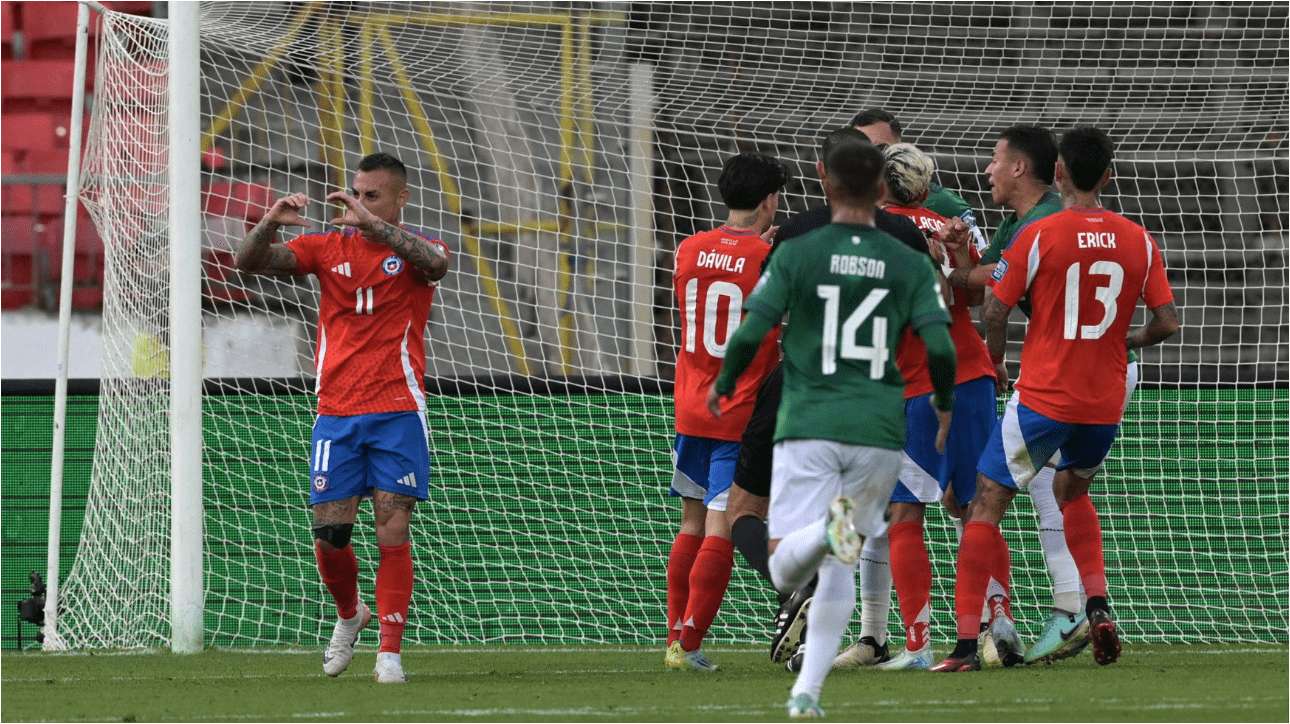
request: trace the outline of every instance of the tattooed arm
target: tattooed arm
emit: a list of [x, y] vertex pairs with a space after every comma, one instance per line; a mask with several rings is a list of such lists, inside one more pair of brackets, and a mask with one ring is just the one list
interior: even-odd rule
[[337, 191], [328, 195], [327, 200], [343, 202], [347, 209], [344, 216], [331, 223], [357, 227], [365, 238], [374, 243], [384, 244], [406, 261], [428, 282], [435, 282], [443, 278], [448, 270], [448, 257], [440, 247], [413, 233], [380, 219], [367, 210], [356, 198], [343, 191]]
[[244, 272], [256, 274], [292, 274], [297, 267], [297, 259], [290, 247], [277, 242], [277, 231], [282, 226], [307, 226], [311, 223], [300, 216], [300, 212], [310, 201], [304, 194], [292, 194], [278, 200], [260, 223], [251, 230], [239, 246], [235, 261], [236, 268]]

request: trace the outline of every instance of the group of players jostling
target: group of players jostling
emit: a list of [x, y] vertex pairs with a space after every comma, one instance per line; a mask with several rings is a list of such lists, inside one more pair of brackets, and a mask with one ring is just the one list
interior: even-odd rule
[[[1135, 350], [1176, 334], [1179, 323], [1158, 247], [1146, 229], [1101, 206], [1098, 194], [1110, 178], [1113, 142], [1097, 127], [1075, 127], [1057, 139], [1047, 128], [1019, 125], [1001, 131], [987, 169], [993, 202], [1012, 212], [987, 243], [966, 201], [932, 181], [933, 163], [918, 147], [902, 142], [898, 119], [875, 108], [823, 138], [816, 167], [829, 204], [795, 215], [781, 227], [771, 226], [789, 176], [779, 159], [746, 152], [728, 158], [716, 186], [729, 214], [724, 226], [689, 237], [677, 248], [674, 281], [682, 325], [676, 370], [673, 496], [682, 498], [682, 520], [667, 563], [667, 667], [716, 671], [701, 648], [730, 580], [734, 548], [778, 591], [781, 604], [771, 644], [771, 658], [798, 673], [786, 706], [789, 716], [822, 716], [819, 695], [829, 670], [850, 665], [965, 673], [996, 661], [1003, 665], [1048, 662], [1076, 655], [1091, 644], [1096, 662], [1110, 665], [1120, 656], [1119, 632], [1110, 614], [1100, 526], [1087, 490], [1109, 451], [1138, 375]], [[1009, 553], [998, 524], [1020, 488], [1033, 496], [1040, 538], [1053, 582], [1053, 609], [1037, 641], [1027, 649], [1019, 638], [1010, 612]], [[959, 534], [955, 604], [957, 643], [939, 664], [930, 650], [931, 567], [922, 529], [926, 505], [942, 501]], [[1000, 420], [996, 398], [1010, 389], [1004, 358], [1008, 315], [1016, 305], [1030, 318], [1018, 377]], [[904, 650], [892, 655], [885, 631], [894, 584], [906, 638]], [[839, 653], [857, 601], [856, 570], [860, 571], [861, 629], [859, 639]], [[1129, 332], [1139, 297], [1153, 314], [1150, 324]], [[971, 307], [983, 305], [984, 340], [972, 320]]]
[[[723, 166], [717, 189], [729, 212], [725, 225], [686, 239], [677, 249], [674, 282], [682, 324], [676, 368], [672, 495], [681, 498], [683, 516], [667, 562], [667, 667], [715, 671], [700, 645], [715, 620], [731, 576], [735, 547], [781, 596], [770, 656], [798, 674], [786, 706], [790, 716], [821, 716], [820, 690], [832, 667], [853, 666], [957, 672], [980, 669], [983, 659], [1012, 665], [1062, 659], [1091, 646], [1098, 663], [1113, 663], [1121, 648], [1109, 607], [1100, 529], [1088, 486], [1108, 453], [1137, 377], [1134, 350], [1175, 334], [1179, 323], [1157, 246], [1145, 229], [1100, 206], [1097, 194], [1109, 179], [1113, 142], [1097, 128], [1076, 127], [1057, 140], [1046, 128], [1016, 125], [1001, 132], [988, 168], [993, 202], [1012, 212], [988, 242], [963, 198], [932, 182], [933, 162], [915, 146], [901, 142], [899, 121], [884, 111], [870, 109], [822, 139], [816, 169], [829, 203], [772, 226], [789, 174], [780, 160], [757, 152], [733, 155]], [[282, 226], [310, 226], [304, 193], [281, 197], [238, 248], [237, 268], [250, 274], [316, 275], [321, 289], [316, 362], [318, 415], [312, 434], [309, 480], [317, 563], [338, 615], [322, 668], [332, 677], [349, 668], [360, 633], [376, 617], [381, 631], [374, 678], [383, 683], [406, 682], [400, 654], [414, 579], [408, 527], [416, 502], [428, 498], [429, 455], [424, 384], [424, 333], [436, 286], [450, 267], [445, 243], [399, 223], [409, 196], [406, 167], [389, 153], [362, 158], [349, 189], [326, 197], [346, 209], [332, 229], [277, 241]], [[1010, 615], [1008, 550], [998, 525], [1013, 496], [1027, 487], [1034, 500], [1041, 542], [1053, 581], [1053, 613], [1033, 646], [1022, 645]], [[922, 529], [926, 506], [940, 500], [959, 531], [955, 649], [937, 664], [930, 649], [931, 567]], [[361, 598], [351, 532], [363, 497], [372, 498], [379, 554], [373, 611]], [[1013, 305], [1031, 317], [1018, 379], [1000, 420], [996, 395], [1007, 393], [1006, 323]], [[885, 630], [894, 585], [905, 632], [905, 648], [892, 655]], [[857, 602], [856, 569], [860, 568], [861, 632], [855, 643], [838, 653]], [[1154, 315], [1147, 327], [1128, 331], [1139, 297]], [[970, 307], [983, 305], [984, 341], [974, 325]]]

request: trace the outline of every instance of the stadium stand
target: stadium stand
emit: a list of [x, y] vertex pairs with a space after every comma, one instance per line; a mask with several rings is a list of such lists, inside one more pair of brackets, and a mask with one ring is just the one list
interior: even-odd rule
[[8, 310], [30, 306], [36, 302], [42, 264], [40, 243], [38, 243], [39, 227], [33, 217], [5, 216], [2, 221], [3, 246], [0, 250], [3, 270], [0, 285], [0, 308]]
[[[20, 3], [21, 30], [23, 34], [24, 56], [29, 59], [75, 59], [77, 18], [77, 2], [59, 2], [37, 3]], [[90, 35], [97, 34], [96, 24], [90, 23]]]
[[[59, 58], [59, 60], [18, 60], [4, 61], [0, 74], [0, 93], [6, 113], [41, 112], [56, 116], [70, 117], [74, 82], [74, 61]], [[93, 77], [87, 77], [86, 83], [87, 91], [93, 88]]]
[[2, 25], [2, 37], [0, 37], [0, 58], [7, 60], [15, 57], [15, 47], [16, 17], [14, 4], [10, 2], [0, 2], [0, 25]]
[[[86, 216], [81, 216], [77, 219], [73, 272], [72, 308], [79, 310], [96, 310], [102, 308], [105, 255], [104, 244], [93, 222]], [[56, 286], [61, 282], [62, 258], [63, 222], [62, 218], [55, 218], [44, 224], [44, 233], [39, 237], [49, 260], [49, 282]]]

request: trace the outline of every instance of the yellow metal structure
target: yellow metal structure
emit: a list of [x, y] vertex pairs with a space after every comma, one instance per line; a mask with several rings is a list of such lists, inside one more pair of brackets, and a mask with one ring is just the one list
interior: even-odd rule
[[[565, 13], [420, 13], [398, 14], [358, 12], [342, 20], [350, 25], [358, 24], [359, 42], [357, 125], [360, 151], [365, 155], [373, 151], [375, 135], [374, 49], [383, 55], [451, 213], [461, 220], [462, 243], [477, 267], [481, 287], [498, 318], [517, 373], [527, 376], [532, 372], [511, 306], [502, 298], [495, 273], [481, 251], [480, 236], [532, 231], [553, 232], [560, 244], [558, 279], [560, 370], [565, 376], [571, 372], [574, 312], [572, 255], [576, 252], [576, 238], [588, 230], [581, 216], [582, 205], [571, 194], [560, 203], [559, 220], [520, 225], [469, 221], [462, 217], [463, 202], [447, 163], [439, 151], [431, 125], [389, 29], [398, 26], [447, 26], [462, 25], [555, 27], [561, 34], [559, 126], [558, 190], [572, 189], [575, 169], [580, 170], [582, 183], [593, 184], [595, 176], [594, 133], [590, 48], [590, 25], [626, 21], [622, 13], [587, 13], [576, 16]], [[344, 129], [348, 119], [345, 98], [341, 19], [322, 11], [326, 4], [315, 2], [302, 6], [270, 53], [244, 77], [237, 91], [213, 118], [202, 138], [202, 151], [208, 151], [217, 137], [224, 134], [299, 37], [312, 16], [320, 21], [320, 140], [325, 163], [336, 175], [334, 182], [338, 188], [346, 184]], [[590, 229], [604, 228], [592, 218]]]

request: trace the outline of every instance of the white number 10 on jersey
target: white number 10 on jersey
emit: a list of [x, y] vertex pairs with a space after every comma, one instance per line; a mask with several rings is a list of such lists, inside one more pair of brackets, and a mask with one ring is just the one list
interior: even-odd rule
[[[743, 291], [738, 285], [724, 281], [714, 281], [703, 290], [703, 345], [709, 356], [723, 360], [729, 341], [742, 321]], [[700, 304], [699, 278], [692, 278], [685, 285], [685, 351], [692, 354], [696, 348], [696, 327], [698, 308]], [[717, 342], [717, 330], [725, 327], [724, 341]], [[722, 298], [726, 298], [729, 303], [722, 305]]]
[[884, 316], [873, 317], [871, 346], [858, 345], [855, 340], [859, 328], [870, 316], [890, 290], [879, 288], [872, 289], [861, 303], [846, 319], [839, 330], [840, 287], [836, 285], [817, 285], [817, 294], [825, 303], [822, 336], [822, 374], [831, 375], [837, 371], [837, 361], [839, 357], [851, 360], [866, 360], [870, 362], [870, 378], [876, 380], [883, 378], [890, 355], [887, 345], [888, 319]]

